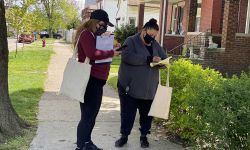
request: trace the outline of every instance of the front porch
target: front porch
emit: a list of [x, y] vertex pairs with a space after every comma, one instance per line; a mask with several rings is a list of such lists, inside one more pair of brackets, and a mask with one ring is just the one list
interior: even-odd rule
[[165, 0], [167, 1], [161, 0], [161, 9], [163, 10], [161, 14], [161, 37], [162, 44], [169, 54], [179, 55], [183, 54], [183, 49], [185, 51], [187, 47], [189, 52], [187, 56], [192, 60], [200, 63], [205, 67], [213, 68], [224, 74], [232, 75], [233, 74], [239, 74], [243, 71], [247, 71], [250, 65], [250, 0]]

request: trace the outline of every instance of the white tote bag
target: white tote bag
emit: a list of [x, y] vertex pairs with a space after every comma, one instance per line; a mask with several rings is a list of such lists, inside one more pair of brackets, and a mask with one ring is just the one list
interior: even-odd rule
[[[78, 50], [76, 45], [71, 59], [70, 57], [65, 68], [64, 72], [63, 79], [59, 93], [60, 94], [67, 96], [72, 99], [78, 100], [79, 101], [83, 103], [84, 101], [84, 97], [86, 88], [89, 80], [91, 68], [91, 66], [89, 63], [90, 59], [86, 57], [85, 61], [84, 63], [78, 62], [78, 60], [76, 58]], [[76, 44], [77, 45], [78, 45], [79, 39], [78, 40]]]
[[[159, 79], [159, 81], [159, 82], [156, 94], [152, 104], [148, 115], [151, 116], [164, 119], [168, 119], [170, 107], [171, 98], [172, 94], [172, 87], [169, 87], [169, 66], [168, 67], [167, 79], [166, 86], [162, 86], [161, 84], [161, 80]], [[159, 73], [159, 77], [160, 78], [160, 74]]]

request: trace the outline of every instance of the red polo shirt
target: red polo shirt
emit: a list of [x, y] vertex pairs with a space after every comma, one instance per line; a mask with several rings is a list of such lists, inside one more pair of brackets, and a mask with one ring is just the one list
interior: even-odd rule
[[86, 57], [86, 56], [91, 60], [90, 63], [92, 65], [91, 70], [91, 75], [94, 77], [99, 78], [97, 79], [107, 80], [109, 74], [110, 68], [110, 64], [95, 64], [95, 60], [99, 60], [113, 57], [114, 53], [113, 51], [104, 51], [96, 49], [96, 38], [93, 33], [90, 32], [92, 31], [86, 30], [84, 31], [83, 31], [80, 37], [78, 45], [78, 56], [79, 62], [84, 62]]

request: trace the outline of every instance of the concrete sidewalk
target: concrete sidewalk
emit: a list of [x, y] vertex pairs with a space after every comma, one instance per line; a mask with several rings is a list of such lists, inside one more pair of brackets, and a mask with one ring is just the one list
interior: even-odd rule
[[[62, 79], [64, 68], [68, 59], [72, 55], [70, 46], [61, 41], [56, 41], [54, 47], [55, 54], [52, 59], [48, 71], [48, 76], [45, 87], [45, 92], [43, 95], [39, 104], [39, 116], [38, 114], [39, 123], [36, 137], [33, 140], [30, 147], [30, 150], [74, 150], [76, 146], [75, 144], [76, 140], [76, 129], [80, 116], [79, 102], [70, 100], [63, 96], [56, 94], [59, 90]], [[92, 139], [95, 144], [105, 150], [142, 150], [139, 143], [138, 118], [135, 123], [134, 128], [127, 144], [122, 148], [115, 148], [114, 143], [117, 138], [119, 138], [120, 117], [119, 110], [119, 100], [116, 92], [106, 85], [104, 88], [103, 102], [92, 135]], [[182, 147], [165, 140], [155, 140], [154, 133], [149, 136], [150, 148], [147, 150], [179, 150], [183, 149]]]

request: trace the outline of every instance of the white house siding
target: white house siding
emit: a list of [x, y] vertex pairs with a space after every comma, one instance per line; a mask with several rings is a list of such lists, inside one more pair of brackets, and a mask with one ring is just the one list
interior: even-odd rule
[[126, 24], [127, 20], [127, 14], [128, 10], [127, 1], [120, 0], [122, 1], [119, 2], [121, 2], [117, 16], [117, 19], [119, 16], [120, 20], [118, 22], [118, 26], [119, 28], [122, 24]]
[[160, 19], [160, 8], [145, 7], [144, 16], [144, 24], [150, 20], [152, 18], [156, 19], [158, 24], [159, 24], [159, 19], [160, 21], [159, 17]]
[[129, 23], [129, 19], [130, 17], [135, 18], [135, 25], [137, 25], [138, 17], [138, 13], [139, 9], [138, 11], [138, 6], [128, 6], [128, 11], [126, 19], [126, 23], [128, 24]]
[[[116, 14], [118, 10], [117, 6], [118, 0], [104, 0], [103, 5], [103, 9], [108, 13], [110, 22], [114, 24], [115, 26], [116, 24]], [[108, 27], [108, 31], [114, 31], [115, 28], [113, 27]]]
[[[160, 8], [145, 7], [144, 16], [144, 24], [150, 20], [151, 18], [155, 18], [158, 22], [159, 24], [159, 20]], [[137, 25], [138, 19], [138, 6], [129, 6], [128, 9], [128, 13], [127, 17], [126, 22], [129, 23], [129, 17], [135, 17], [136, 19], [136, 24], [134, 25]]]
[[[138, 6], [134, 6], [128, 5], [128, 2], [123, 0], [120, 0], [120, 5], [118, 10], [117, 3], [118, 5], [118, 0], [103, 0], [102, 4], [102, 9], [103, 9], [108, 13], [110, 21], [111, 22], [115, 25], [116, 25], [116, 18], [120, 18], [120, 19], [117, 24], [119, 28], [122, 24], [127, 24], [129, 23], [129, 19], [130, 17], [135, 18], [135, 24], [137, 27], [138, 17]], [[144, 23], [145, 23], [150, 20], [148, 19], [155, 18], [159, 22], [160, 8], [150, 7], [145, 6], [144, 17]], [[93, 3], [93, 0], [86, 0], [85, 2], [85, 6], [91, 3]], [[110, 27], [109, 26], [108, 31], [114, 31], [115, 28]]]
[[[119, 28], [121, 24], [127, 24], [129, 23], [129, 19], [130, 17], [135, 18], [135, 24], [137, 27], [138, 17], [138, 6], [127, 6], [126, 3], [123, 3], [120, 8], [120, 10], [118, 14], [118, 18], [119, 16], [121, 19], [118, 24]], [[160, 8], [149, 7], [145, 7], [144, 16], [144, 23], [145, 23], [151, 19], [151, 18], [155, 18], [158, 22], [159, 24], [160, 12]]]

